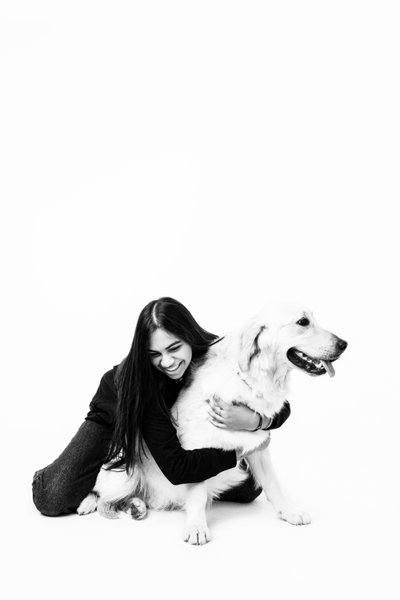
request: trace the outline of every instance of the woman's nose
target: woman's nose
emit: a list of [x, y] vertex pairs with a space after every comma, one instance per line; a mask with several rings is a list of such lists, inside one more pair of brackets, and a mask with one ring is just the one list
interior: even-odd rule
[[174, 360], [171, 356], [167, 355], [161, 357], [161, 367], [166, 368], [168, 368], [173, 364]]

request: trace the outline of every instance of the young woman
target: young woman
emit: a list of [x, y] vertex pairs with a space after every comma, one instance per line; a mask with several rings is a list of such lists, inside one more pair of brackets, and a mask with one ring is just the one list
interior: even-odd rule
[[[103, 375], [98, 389], [90, 404], [90, 410], [79, 430], [60, 456], [53, 463], [33, 474], [33, 502], [43, 515], [56, 516], [75, 512], [80, 503], [93, 488], [97, 475], [103, 463], [111, 460], [130, 469], [141, 453], [144, 441], [163, 474], [175, 485], [202, 481], [236, 465], [238, 458], [236, 452], [212, 448], [185, 450], [181, 447], [168, 411], [177, 398], [179, 391], [191, 375], [192, 369], [205, 355], [210, 345], [218, 343], [218, 337], [201, 328], [186, 307], [172, 298], [164, 297], [146, 304], [139, 316], [131, 348], [126, 358]], [[286, 402], [281, 412], [266, 424], [257, 413], [239, 402], [232, 407], [216, 398], [210, 400], [210, 420], [215, 426], [247, 430], [278, 428], [290, 416], [290, 405]], [[240, 502], [250, 502], [261, 493], [250, 473], [244, 484], [224, 493], [219, 499]]]

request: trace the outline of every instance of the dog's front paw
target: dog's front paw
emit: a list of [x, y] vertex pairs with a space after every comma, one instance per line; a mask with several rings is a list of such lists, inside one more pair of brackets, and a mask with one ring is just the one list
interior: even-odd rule
[[189, 526], [186, 530], [184, 534], [184, 541], [192, 545], [203, 545], [210, 541], [211, 537], [210, 531], [206, 525], [200, 525], [198, 526]]
[[147, 508], [145, 502], [141, 499], [136, 497], [131, 500], [129, 507], [129, 512], [131, 517], [136, 520], [140, 520], [144, 518], [146, 516], [147, 512]]
[[278, 511], [278, 514], [281, 519], [290, 523], [294, 525], [306, 525], [311, 523], [311, 516], [307, 512], [301, 511], [295, 509], [290, 507], [287, 507]]
[[80, 515], [84, 515], [89, 514], [95, 511], [97, 507], [97, 503], [98, 499], [97, 495], [92, 492], [91, 491], [84, 499], [80, 504], [77, 509], [77, 513]]

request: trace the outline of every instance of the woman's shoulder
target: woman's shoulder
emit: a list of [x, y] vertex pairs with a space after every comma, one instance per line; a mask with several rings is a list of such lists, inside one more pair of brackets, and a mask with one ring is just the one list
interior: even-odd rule
[[118, 387], [123, 368], [126, 361], [126, 356], [120, 363], [114, 366], [111, 370], [112, 371], [106, 372], [104, 376], [108, 376], [111, 380], [111, 377], [115, 386]]
[[105, 372], [101, 378], [100, 383], [100, 387], [112, 393], [116, 393], [116, 381], [118, 369], [119, 365], [115, 365], [113, 368]]

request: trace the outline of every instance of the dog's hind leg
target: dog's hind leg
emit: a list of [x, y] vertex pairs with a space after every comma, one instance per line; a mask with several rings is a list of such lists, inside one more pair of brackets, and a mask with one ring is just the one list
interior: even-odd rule
[[291, 501], [286, 498], [283, 493], [273, 467], [270, 455], [269, 449], [267, 448], [255, 452], [245, 457], [255, 478], [262, 487], [268, 500], [270, 501], [280, 518], [292, 524], [299, 525], [310, 524], [311, 518], [306, 512], [299, 510], [292, 505]]
[[207, 485], [205, 481], [200, 483], [188, 485], [188, 492], [185, 506], [186, 514], [186, 518], [184, 534], [184, 540], [190, 544], [195, 545], [202, 545], [211, 540], [210, 532], [207, 525], [206, 518], [206, 508], [208, 496], [207, 491]]

